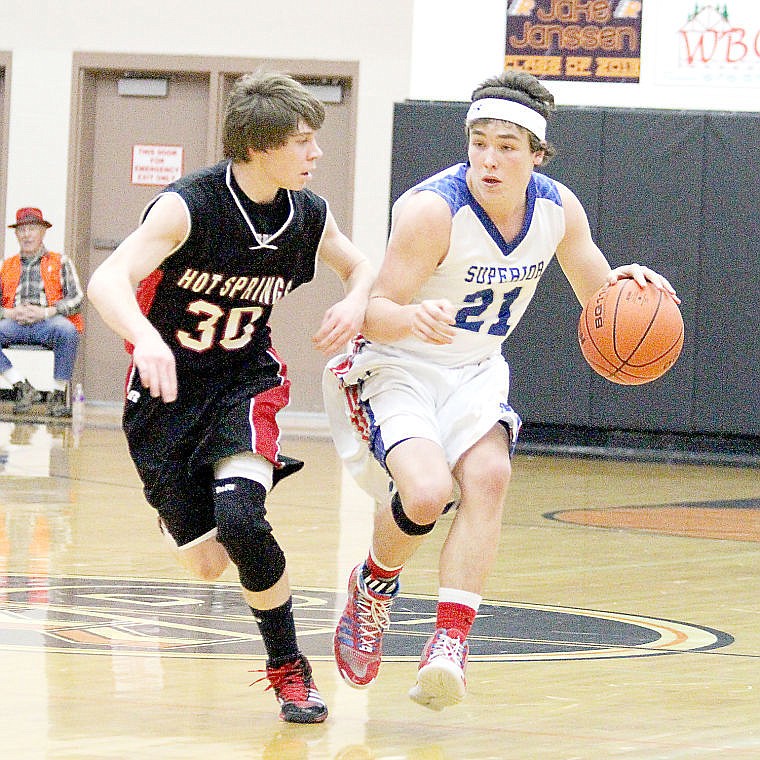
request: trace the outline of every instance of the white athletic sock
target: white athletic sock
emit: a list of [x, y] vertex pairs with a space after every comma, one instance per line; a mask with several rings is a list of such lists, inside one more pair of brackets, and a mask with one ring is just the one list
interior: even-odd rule
[[451, 602], [461, 604], [477, 611], [482, 600], [482, 596], [463, 590], [444, 587], [439, 587], [438, 602]]
[[23, 382], [26, 378], [14, 367], [12, 366], [2, 373], [3, 378], [9, 383], [13, 385], [18, 382]]

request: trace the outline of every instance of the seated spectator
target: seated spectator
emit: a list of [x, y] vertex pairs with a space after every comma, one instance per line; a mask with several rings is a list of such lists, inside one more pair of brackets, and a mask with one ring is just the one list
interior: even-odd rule
[[2, 350], [12, 344], [37, 345], [53, 350], [55, 387], [49, 405], [49, 413], [56, 417], [71, 417], [70, 387], [83, 321], [80, 311], [83, 299], [83, 293], [75, 267], [68, 256], [48, 251], [42, 243], [50, 224], [38, 208], [26, 207], [16, 211], [16, 223], [7, 225], [14, 230], [20, 246], [19, 253], [5, 260], [0, 269], [0, 291], [2, 310], [0, 321], [0, 375], [13, 386], [15, 393], [14, 414], [26, 413], [41, 396], [39, 392], [13, 364]]

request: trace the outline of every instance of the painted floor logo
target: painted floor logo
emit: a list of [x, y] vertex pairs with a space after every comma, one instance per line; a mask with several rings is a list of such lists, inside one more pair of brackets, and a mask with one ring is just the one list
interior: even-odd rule
[[[196, 658], [261, 659], [266, 655], [253, 620], [236, 584], [182, 582], [152, 579], [63, 576], [40, 578], [18, 575], [0, 576], [0, 651], [39, 649], [54, 652]], [[498, 601], [483, 601], [469, 639], [471, 661], [528, 661], [638, 657], [718, 649], [734, 642], [729, 634], [702, 626], [623, 613]], [[345, 596], [328, 589], [294, 588], [293, 599], [299, 643], [310, 660], [330, 660], [335, 623], [342, 612]], [[401, 593], [393, 606], [391, 628], [384, 638], [384, 661], [417, 661], [421, 647], [435, 626], [436, 598]]]

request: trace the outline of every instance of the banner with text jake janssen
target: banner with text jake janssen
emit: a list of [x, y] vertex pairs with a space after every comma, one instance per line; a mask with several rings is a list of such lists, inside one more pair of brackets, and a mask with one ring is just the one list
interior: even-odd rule
[[640, 69], [641, 19], [643, 0], [508, 0], [507, 9], [505, 68], [525, 70], [543, 79], [604, 82], [639, 82]]
[[657, 9], [658, 23], [653, 31], [656, 36], [654, 47], [656, 59], [655, 78], [657, 84], [732, 87], [760, 87], [760, 17], [758, 0], [729, 0], [725, 2], [705, 3], [692, 0], [669, 0], [660, 4]]

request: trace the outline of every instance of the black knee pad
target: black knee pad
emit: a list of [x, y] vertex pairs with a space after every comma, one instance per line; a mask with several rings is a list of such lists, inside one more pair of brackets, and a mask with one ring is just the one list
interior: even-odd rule
[[272, 535], [272, 528], [267, 520], [265, 506], [266, 488], [258, 482], [243, 477], [233, 477], [214, 481], [213, 496], [217, 529], [217, 539], [225, 548], [230, 558], [237, 566], [242, 586], [249, 591], [258, 592], [271, 588], [282, 576], [285, 570], [285, 558], [281, 548]]
[[423, 525], [418, 524], [409, 519], [404, 511], [403, 506], [398, 493], [396, 491], [391, 500], [391, 509], [393, 517], [400, 530], [404, 533], [411, 536], [418, 536], [430, 533], [436, 525], [435, 521], [429, 524]]

